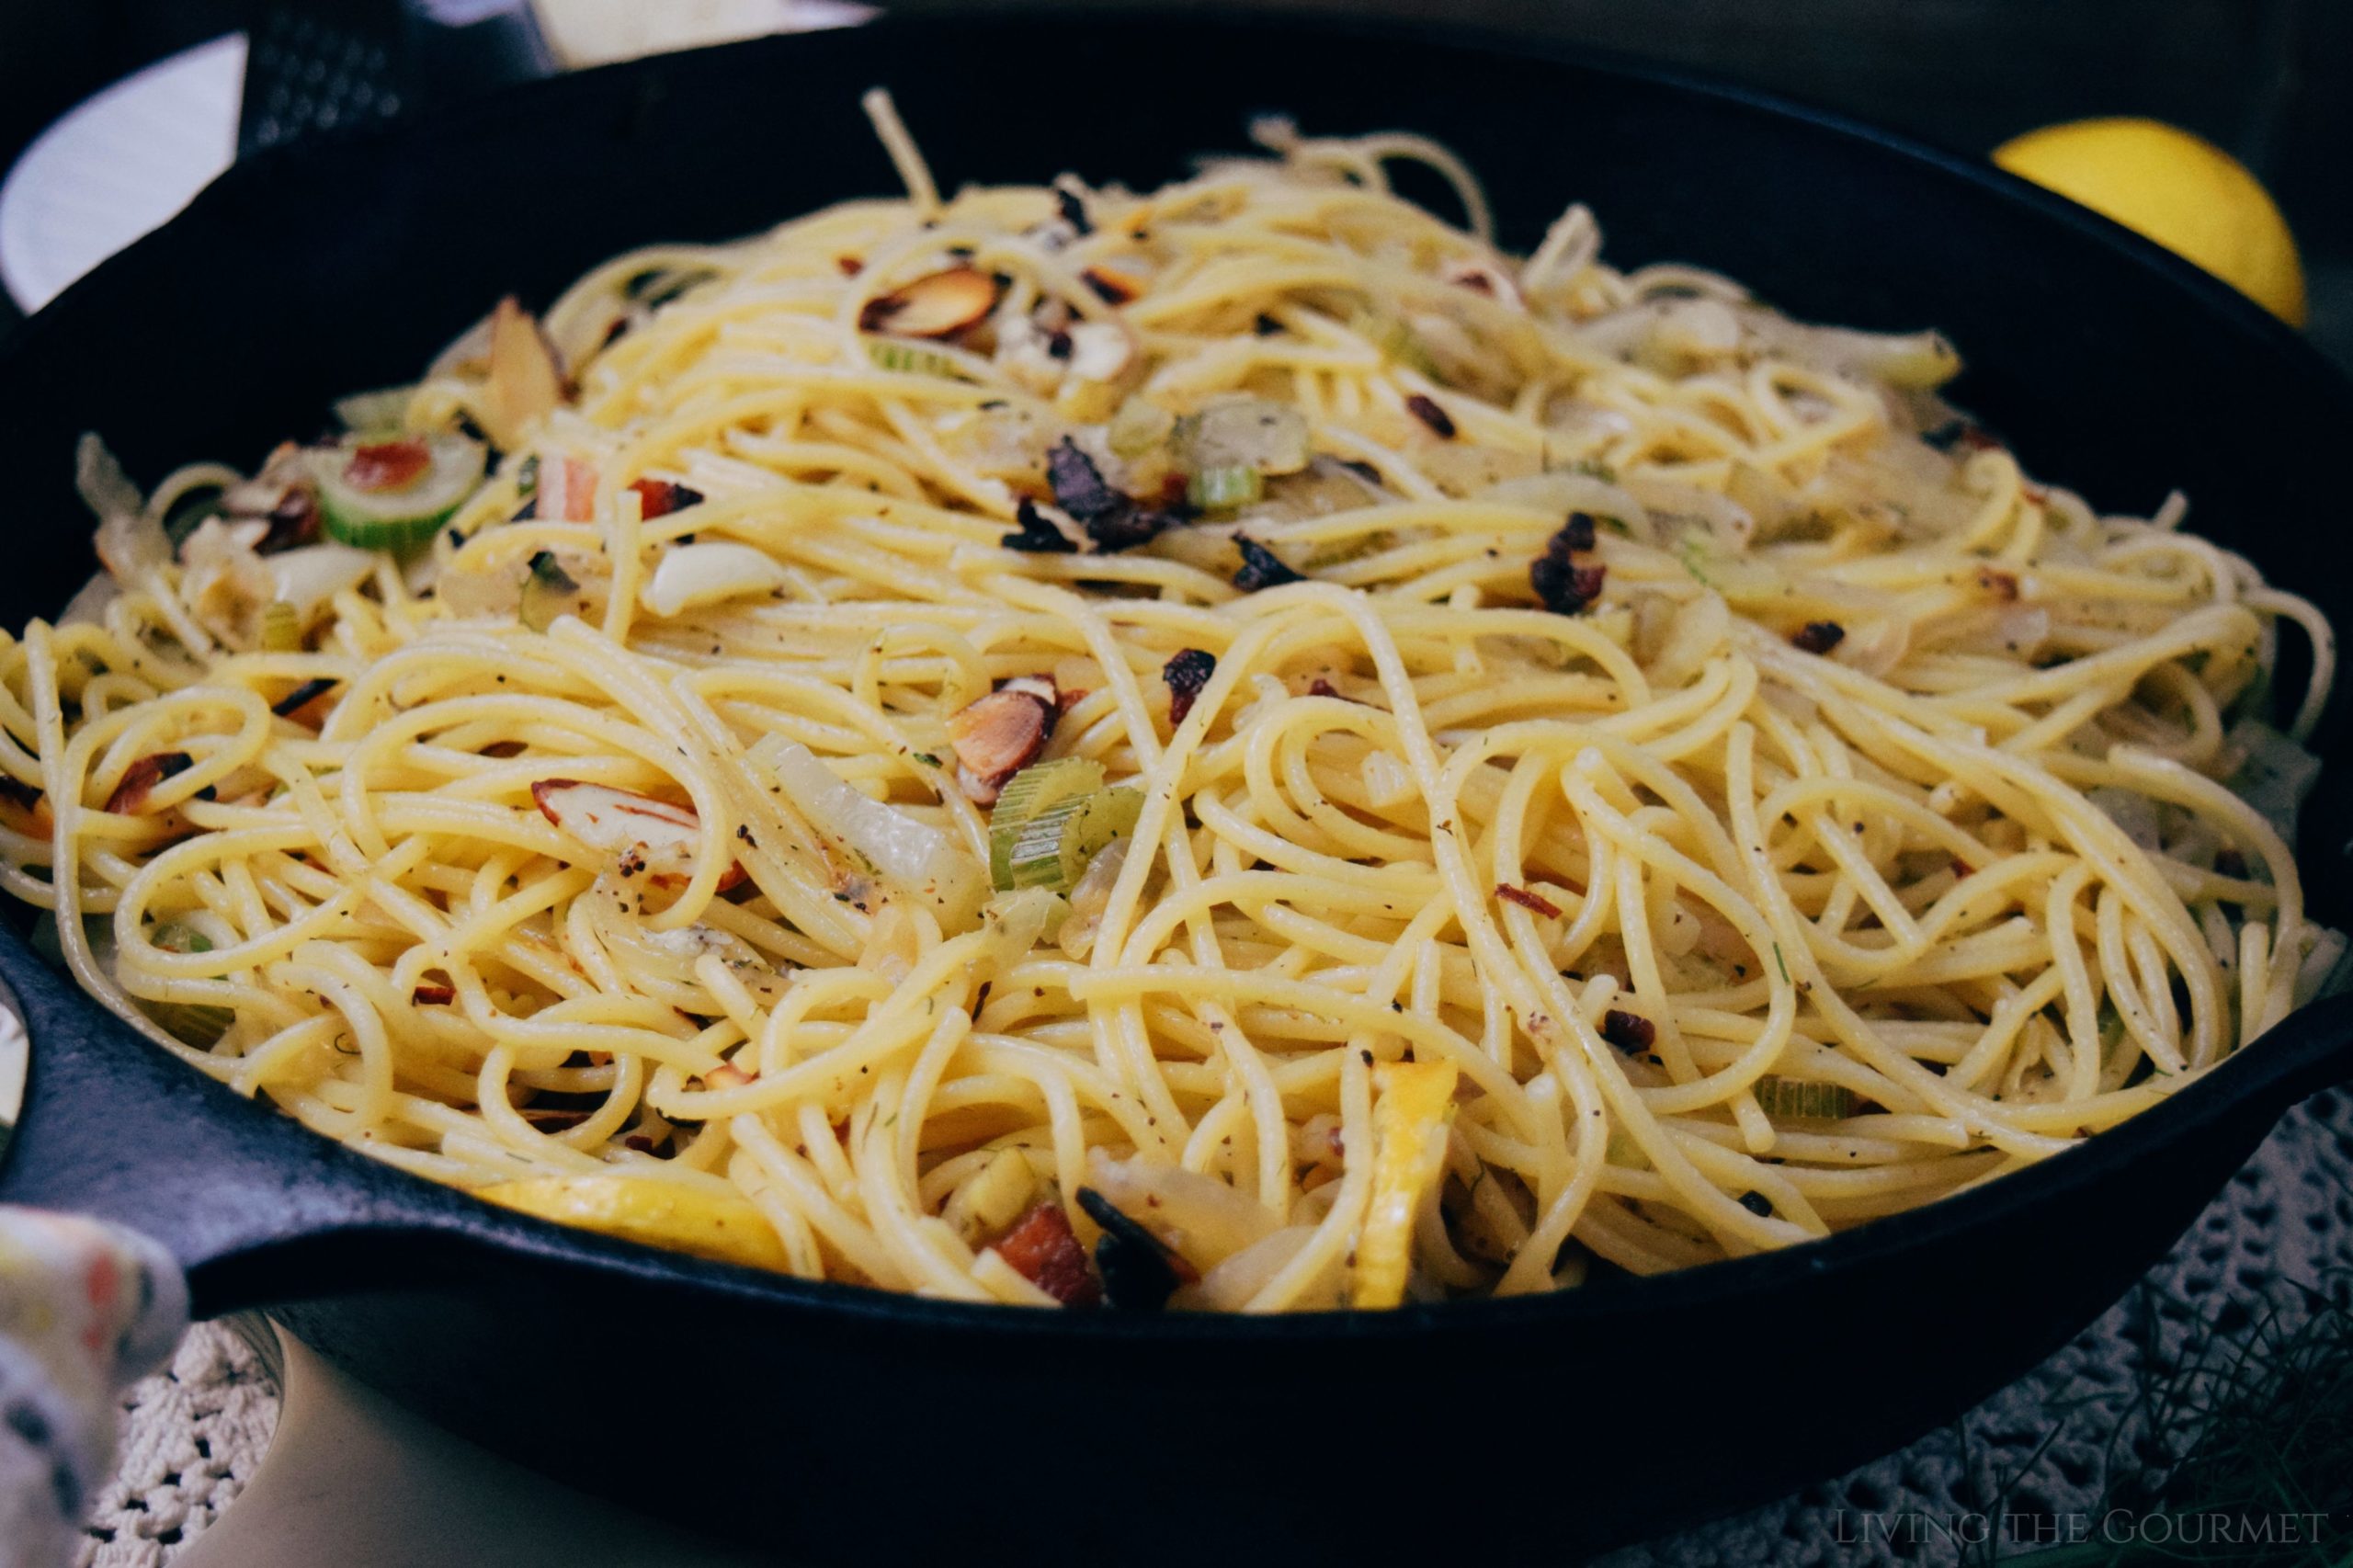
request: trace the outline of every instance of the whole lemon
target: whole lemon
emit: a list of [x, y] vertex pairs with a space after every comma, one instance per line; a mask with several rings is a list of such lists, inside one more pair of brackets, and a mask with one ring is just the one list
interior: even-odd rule
[[2002, 144], [1992, 155], [1999, 166], [2090, 208], [2168, 248], [2236, 288], [2292, 325], [2302, 326], [2305, 318], [2305, 285], [2291, 232], [2267, 191], [2247, 169], [2225, 152], [2188, 131], [2143, 119], [2109, 118], [2060, 124], [2027, 133]]

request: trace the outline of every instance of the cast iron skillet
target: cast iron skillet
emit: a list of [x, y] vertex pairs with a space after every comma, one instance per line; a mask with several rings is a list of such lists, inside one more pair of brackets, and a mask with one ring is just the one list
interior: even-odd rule
[[[0, 1197], [111, 1215], [164, 1238], [190, 1269], [199, 1312], [266, 1304], [318, 1351], [435, 1418], [539, 1467], [714, 1531], [813, 1561], [950, 1549], [1047, 1560], [1382, 1557], [1422, 1537], [1506, 1561], [1560, 1561], [1774, 1495], [1892, 1449], [2018, 1375], [2114, 1300], [2175, 1238], [2291, 1102], [2353, 1070], [2353, 1011], [2313, 1007], [2181, 1096], [2078, 1150], [1961, 1198], [1779, 1254], [1518, 1301], [1259, 1321], [982, 1309], [778, 1278], [633, 1247], [506, 1214], [348, 1153], [209, 1084], [142, 1042], [0, 931], [0, 971], [25, 1002], [35, 1044], [30, 1101]], [[2337, 542], [2353, 391], [2295, 338], [2234, 294], [2101, 222], [1984, 170], [1784, 104], [1553, 51], [1294, 21], [1099, 17], [926, 22], [740, 46], [542, 83], [408, 131], [280, 153], [235, 168], [166, 230], [104, 267], [0, 347], [0, 457], [22, 555], [0, 585], [0, 625], [53, 611], [91, 570], [87, 522], [68, 486], [74, 435], [100, 428], [142, 481], [198, 454], [254, 461], [280, 436], [317, 429], [331, 394], [402, 380], [505, 290], [540, 302], [590, 263], [642, 241], [731, 236], [893, 181], [855, 105], [868, 85], [888, 83], [943, 179], [1040, 180], [1064, 168], [1142, 187], [1181, 173], [1195, 152], [1239, 147], [1251, 113], [1283, 108], [1317, 131], [1413, 127], [1447, 140], [1488, 178], [1506, 243], [1524, 249], [1572, 196], [1598, 210], [1620, 264], [1673, 257], [1722, 267], [1801, 315], [1870, 326], [1947, 328], [1973, 365], [1960, 396], [2010, 437], [2033, 470], [2141, 513], [2177, 483], [2200, 500], [2196, 522], [2353, 624]], [[2305, 839], [2321, 915], [2340, 921], [2345, 806], [2321, 801]]]

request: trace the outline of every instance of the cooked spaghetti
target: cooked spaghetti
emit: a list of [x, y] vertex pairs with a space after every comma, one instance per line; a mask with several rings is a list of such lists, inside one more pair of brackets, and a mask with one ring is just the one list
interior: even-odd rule
[[[0, 877], [45, 910], [77, 980], [190, 1064], [374, 1156], [537, 1214], [792, 1274], [973, 1300], [1273, 1311], [1553, 1290], [1604, 1264], [1644, 1274], [1803, 1242], [2040, 1161], [2178, 1090], [2317, 991], [2344, 945], [2306, 918], [2290, 842], [2333, 653], [2318, 614], [2179, 522], [2099, 516], [1938, 400], [1960, 361], [1942, 338], [1802, 325], [1689, 267], [1607, 267], [1592, 217], [1573, 206], [1524, 260], [1499, 252], [1469, 174], [1414, 136], [1323, 141], [1262, 125], [1269, 152], [1143, 195], [1077, 182], [941, 194], [880, 95], [870, 102], [910, 194], [840, 205], [737, 244], [656, 246], [599, 267], [536, 321], [508, 301], [415, 387], [346, 400], [344, 442], [176, 473], [142, 499], [93, 439], [82, 458], [107, 571], [63, 617], [6, 642]], [[1453, 185], [1465, 227], [1392, 193], [1401, 160]], [[2280, 622], [2309, 680], [2268, 729]]]

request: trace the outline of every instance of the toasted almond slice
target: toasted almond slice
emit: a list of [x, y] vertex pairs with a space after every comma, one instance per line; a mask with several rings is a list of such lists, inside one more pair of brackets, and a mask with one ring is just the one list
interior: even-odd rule
[[980, 805], [993, 805], [1004, 783], [1040, 755], [1059, 710], [1051, 699], [1024, 687], [1007, 686], [979, 699], [949, 717], [947, 727], [960, 765], [959, 782], [968, 797]]
[[1000, 290], [995, 279], [967, 266], [923, 277], [888, 294], [869, 301], [860, 312], [859, 327], [865, 332], [886, 332], [899, 337], [940, 338], [983, 320], [995, 307]]
[[104, 806], [106, 812], [123, 814], [142, 814], [152, 791], [157, 784], [188, 768], [193, 761], [185, 751], [146, 755], [131, 764]]
[[[624, 878], [644, 872], [656, 884], [677, 887], [690, 881], [701, 849], [702, 836], [699, 816], [689, 808], [607, 786], [565, 778], [550, 778], [532, 784], [533, 801], [551, 823], [583, 845], [618, 856]], [[722, 892], [739, 884], [746, 874], [733, 861], [718, 884]]]
[[528, 428], [563, 402], [566, 390], [563, 373], [536, 319], [509, 296], [500, 300], [491, 320], [487, 381], [482, 415], [485, 431], [500, 449], [511, 450], [519, 446]]

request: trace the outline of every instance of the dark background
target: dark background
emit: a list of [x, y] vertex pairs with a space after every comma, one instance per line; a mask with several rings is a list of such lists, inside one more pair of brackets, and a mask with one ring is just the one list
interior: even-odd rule
[[[2344, 364], [2353, 360], [2353, 0], [1286, 0], [1293, 9], [1416, 15], [1577, 41], [1690, 66], [1856, 114], [1958, 151], [1979, 154], [2015, 132], [2057, 120], [2105, 114], [2153, 115], [2202, 133], [2246, 162], [2276, 193], [2302, 244], [2313, 286], [2313, 334]], [[0, 168], [54, 116], [105, 83], [176, 50], [239, 27], [286, 25], [289, 16], [311, 11], [345, 25], [380, 26], [387, 0], [302, 6], [261, 0], [0, 0]], [[900, 14], [1011, 6], [1018, 0], [903, 0]], [[13, 314], [0, 296], [0, 323]]]

